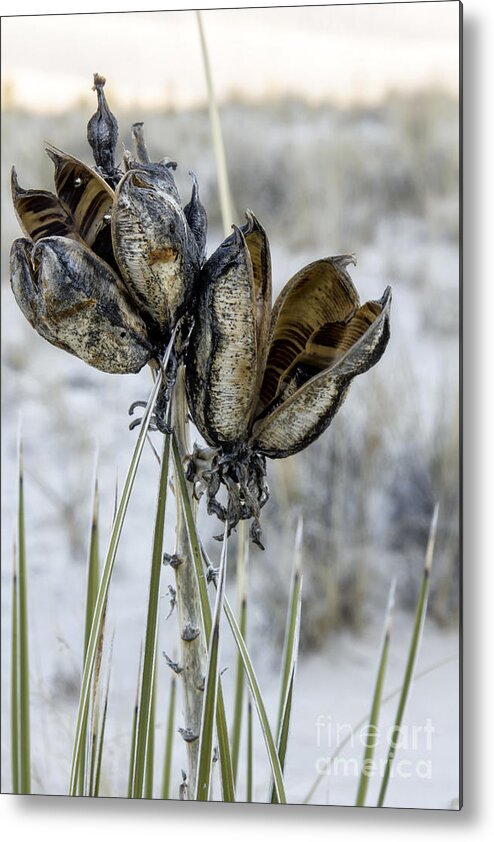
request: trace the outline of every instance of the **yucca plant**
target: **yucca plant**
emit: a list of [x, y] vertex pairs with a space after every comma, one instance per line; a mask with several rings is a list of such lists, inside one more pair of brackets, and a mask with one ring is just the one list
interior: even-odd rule
[[[354, 259], [348, 255], [320, 258], [297, 272], [272, 306], [270, 248], [265, 228], [252, 212], [206, 261], [207, 219], [194, 175], [190, 202], [183, 207], [172, 175], [177, 165], [168, 159], [150, 162], [141, 123], [133, 125], [134, 154], [126, 153], [121, 164], [114, 159], [119, 128], [104, 96], [105, 79], [97, 74], [93, 77], [99, 105], [87, 128], [94, 156], [94, 168], [50, 146], [48, 152], [55, 165], [56, 194], [21, 188], [14, 170], [12, 184], [14, 205], [25, 235], [12, 246], [11, 285], [21, 310], [42, 337], [107, 373], [137, 373], [147, 362], [154, 377], [148, 401], [136, 402], [144, 411], [130, 426], [139, 428], [136, 444], [117, 504], [106, 555], [99, 557], [97, 492], [95, 487], [88, 567], [83, 666], [69, 786], [70, 794], [99, 795], [108, 701], [108, 675], [103, 682], [101, 668], [107, 600], [125, 518], [144, 446], [150, 442], [160, 465], [145, 629], [129, 743], [128, 797], [151, 798], [159, 791], [155, 779], [156, 714], [159, 701], [157, 678], [162, 658], [157, 648], [162, 561], [173, 568], [180, 651], [164, 658], [171, 671], [160, 796], [167, 799], [176, 788], [180, 797], [207, 800], [217, 796], [213, 770], [217, 761], [222, 800], [254, 800], [253, 717], [258, 718], [272, 777], [262, 800], [278, 804], [289, 801], [284, 777], [295, 683], [302, 604], [303, 526], [297, 527], [281, 669], [277, 720], [271, 724], [247, 642], [249, 540], [262, 547], [261, 512], [268, 499], [267, 460], [284, 458], [310, 445], [327, 428], [346, 397], [352, 379], [379, 362], [389, 339], [391, 293], [388, 287], [380, 299], [362, 304], [346, 268]], [[24, 515], [21, 478], [17, 554], [13, 581], [12, 710], [22, 712], [12, 719], [12, 763], [14, 791], [29, 791], [29, 726]], [[205, 62], [225, 235], [234, 221], [225, 157], [201, 13], [197, 13]], [[227, 716], [222, 684], [220, 645], [226, 622], [230, 627], [237, 650], [234, 706]], [[219, 567], [210, 560], [198, 529], [198, 508], [203, 497], [208, 513], [222, 521]], [[402, 720], [426, 608], [427, 588], [423, 586], [396, 723]], [[226, 570], [232, 530], [238, 531], [237, 576], [237, 617], [226, 594]], [[172, 780], [178, 685], [183, 718], [178, 731], [186, 746], [187, 764], [180, 781]], [[381, 705], [389, 634], [389, 611], [370, 718], [375, 723]], [[174, 552], [169, 554], [164, 516], [171, 489], [177, 508]], [[383, 804], [393, 756], [391, 751], [379, 800]], [[190, 417], [204, 441], [190, 443]], [[238, 791], [239, 769], [245, 765], [246, 793]], [[366, 780], [362, 778], [356, 800], [365, 804]], [[154, 447], [149, 432], [162, 433], [161, 449]], [[246, 739], [245, 756], [240, 751], [242, 733]]]

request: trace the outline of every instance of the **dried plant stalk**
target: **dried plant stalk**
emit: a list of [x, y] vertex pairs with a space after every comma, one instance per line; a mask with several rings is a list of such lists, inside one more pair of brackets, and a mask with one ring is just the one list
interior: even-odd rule
[[[191, 554], [185, 518], [179, 497], [177, 493], [177, 518], [175, 554], [176, 600], [180, 639], [180, 659], [184, 725], [180, 731], [186, 743], [188, 758], [188, 769], [187, 792], [191, 798], [195, 792], [197, 772], [200, 730], [207, 656], [199, 593], [193, 559]], [[174, 391], [174, 430], [181, 459], [189, 452], [187, 410], [183, 368], [177, 372], [177, 380]], [[180, 482], [176, 476], [175, 483], [177, 490]]]

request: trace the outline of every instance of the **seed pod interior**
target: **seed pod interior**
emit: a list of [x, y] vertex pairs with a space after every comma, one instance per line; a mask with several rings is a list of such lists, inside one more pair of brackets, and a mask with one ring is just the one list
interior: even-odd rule
[[314, 374], [314, 368], [306, 367], [301, 363], [299, 372], [295, 370], [289, 383], [291, 387], [277, 403], [273, 402], [255, 422], [252, 435], [252, 446], [270, 458], [284, 458], [303, 449], [314, 441], [328, 426], [345, 398], [352, 379], [375, 365], [383, 354], [389, 339], [389, 316], [391, 301], [391, 292], [389, 286], [380, 301], [366, 303], [349, 322], [346, 330], [341, 338], [340, 348], [344, 352], [332, 360], [327, 367]]

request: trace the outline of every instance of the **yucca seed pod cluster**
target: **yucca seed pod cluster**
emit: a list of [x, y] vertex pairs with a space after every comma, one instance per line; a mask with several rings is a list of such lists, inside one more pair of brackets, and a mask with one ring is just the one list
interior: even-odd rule
[[205, 248], [207, 222], [194, 175], [191, 201], [183, 209], [173, 175], [176, 164], [166, 159], [155, 164], [149, 160], [140, 123], [133, 127], [136, 155], [125, 154], [122, 166], [114, 162], [119, 128], [104, 95], [105, 78], [95, 73], [94, 83], [99, 105], [88, 125], [87, 134], [96, 165], [95, 169], [50, 145], [46, 150], [54, 165], [55, 192], [21, 189], [14, 168], [12, 172], [12, 194], [15, 210], [25, 237], [14, 242], [11, 253], [11, 286], [23, 314], [42, 337], [100, 370], [111, 373], [136, 373], [148, 362], [159, 360], [177, 322], [190, 307]]
[[[233, 529], [241, 519], [251, 519], [251, 538], [261, 546], [260, 513], [269, 496], [266, 475], [266, 458], [285, 458], [310, 445], [328, 426], [347, 395], [352, 379], [378, 363], [389, 340], [391, 293], [389, 286], [380, 299], [362, 304], [347, 269], [354, 260], [352, 254], [318, 259], [295, 274], [272, 305], [271, 257], [267, 233], [250, 210], [245, 225], [237, 227], [206, 261], [207, 219], [193, 172], [191, 201], [183, 208], [173, 175], [177, 164], [166, 157], [158, 163], [150, 161], [141, 123], [132, 125], [135, 154], [125, 153], [120, 164], [115, 158], [119, 127], [104, 97], [105, 78], [95, 73], [94, 86], [99, 104], [86, 129], [93, 153], [95, 169], [50, 145], [46, 150], [54, 165], [55, 192], [22, 189], [12, 169], [12, 193], [15, 210], [25, 237], [15, 240], [11, 252], [11, 284], [17, 303], [30, 323], [44, 339], [108, 373], [136, 373], [147, 363], [157, 365], [177, 325], [184, 327], [178, 337], [178, 352], [186, 367], [185, 379], [189, 412], [207, 447], [196, 444], [187, 468], [197, 498], [206, 493], [208, 510]], [[165, 383], [160, 412], [163, 419], [172, 381]]]

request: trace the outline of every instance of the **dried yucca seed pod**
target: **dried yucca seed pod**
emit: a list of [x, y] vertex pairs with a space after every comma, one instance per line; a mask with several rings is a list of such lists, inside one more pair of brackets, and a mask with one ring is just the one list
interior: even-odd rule
[[[43, 337], [105, 371], [138, 371], [148, 358], [154, 364], [163, 352], [173, 330], [189, 305], [205, 250], [207, 222], [194, 175], [191, 202], [182, 210], [172, 171], [176, 164], [165, 160], [156, 165], [149, 160], [141, 124], [132, 127], [138, 160], [127, 157], [127, 173], [123, 173], [115, 161], [118, 126], [104, 95], [105, 78], [95, 74], [94, 85], [98, 98], [98, 108], [88, 123], [87, 134], [94, 155], [96, 170], [50, 145], [46, 150], [54, 165], [55, 192], [21, 189], [14, 168], [12, 172], [12, 194], [15, 210], [27, 241], [18, 240], [12, 250], [11, 273], [13, 287], [22, 310]], [[43, 307], [37, 287], [40, 264], [42, 276], [57, 288], [56, 301], [63, 291], [58, 289], [61, 277], [74, 288], [66, 291], [66, 298], [73, 296], [77, 316], [76, 339], [70, 343], [68, 323], [56, 329], [50, 321], [51, 309]], [[31, 245], [55, 239], [66, 240], [65, 249], [59, 244], [33, 249]], [[84, 323], [91, 334], [91, 347], [98, 349], [93, 354], [83, 336]], [[114, 361], [103, 347], [106, 340], [115, 353]], [[80, 305], [85, 293], [94, 304]], [[48, 266], [53, 264], [54, 277], [48, 279]], [[98, 324], [89, 315], [90, 311], [97, 314]], [[81, 247], [74, 250], [70, 243]], [[96, 330], [103, 332], [96, 338]]]
[[[193, 458], [189, 473], [196, 482], [196, 491], [207, 493], [208, 509], [233, 526], [242, 518], [253, 518], [252, 537], [259, 543], [259, 513], [269, 494], [265, 480], [265, 457], [283, 458], [304, 449], [327, 428], [344, 399], [353, 378], [372, 367], [384, 353], [389, 337], [390, 287], [379, 301], [371, 301], [361, 306], [357, 292], [345, 267], [355, 259], [348, 255], [318, 260], [298, 272], [280, 293], [271, 314], [271, 271], [268, 240], [260, 224], [250, 212], [247, 225], [230, 236], [207, 262], [202, 273], [196, 309], [196, 320], [188, 354], [187, 384], [190, 412], [200, 433], [215, 451], [206, 470], [203, 463], [195, 473]], [[216, 498], [222, 484], [229, 490], [227, 506], [220, 504]]]
[[91, 118], [87, 127], [87, 139], [93, 151], [93, 155], [99, 174], [114, 188], [120, 179], [122, 174], [115, 162], [115, 154], [118, 138], [118, 124], [116, 119], [109, 108], [104, 93], [106, 78], [95, 72], [93, 90], [97, 92], [98, 106], [97, 111]]
[[148, 312], [164, 334], [168, 335], [184, 312], [192, 296], [200, 266], [199, 248], [185, 216], [170, 168], [164, 164], [132, 162], [129, 170], [124, 176], [117, 187], [112, 215], [112, 238], [115, 257], [128, 289], [138, 306]]
[[111, 373], [136, 373], [152, 358], [153, 350], [145, 324], [132, 308], [118, 278], [110, 268], [85, 246], [64, 237], [48, 237], [35, 244], [25, 239], [15, 240], [11, 252], [11, 284], [18, 305], [32, 326], [52, 344], [75, 355], [97, 369]]
[[246, 441], [254, 412], [267, 349], [266, 341], [269, 330], [271, 298], [271, 266], [268, 240], [264, 230], [253, 214], [248, 211], [247, 224], [240, 228], [234, 227], [234, 233], [225, 240], [204, 265], [200, 276], [195, 304], [195, 324], [190, 338], [187, 365], [187, 387], [193, 419], [201, 434], [211, 444], [231, 448]]
[[[285, 369], [279, 372], [275, 396], [254, 422], [251, 438], [252, 447], [270, 458], [284, 458], [294, 454], [308, 446], [326, 430], [345, 398], [352, 379], [371, 368], [382, 356], [389, 338], [389, 316], [392, 290], [388, 287], [380, 301], [371, 301], [358, 308], [344, 321], [329, 322], [314, 330], [305, 342], [301, 342], [292, 361], [285, 355]], [[276, 350], [275, 339], [271, 347]], [[270, 353], [266, 377], [269, 370]]]

